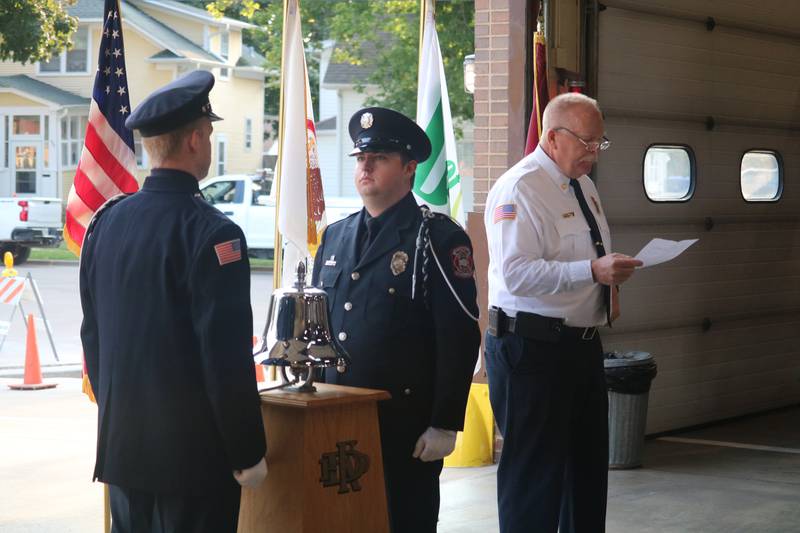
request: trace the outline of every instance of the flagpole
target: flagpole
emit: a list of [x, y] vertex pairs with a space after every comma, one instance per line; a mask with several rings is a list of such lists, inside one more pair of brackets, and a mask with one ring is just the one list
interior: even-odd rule
[[[420, 29], [419, 36], [418, 59], [418, 74], [417, 78], [419, 81], [421, 74], [421, 70], [423, 65], [422, 58], [424, 38], [425, 22], [427, 14], [428, 0], [421, 0], [421, 6]], [[419, 106], [419, 102], [417, 102], [417, 106]]]
[[276, 192], [275, 219], [275, 236], [273, 256], [273, 289], [281, 288], [282, 266], [282, 236], [280, 232], [279, 221], [283, 151], [284, 147], [283, 142], [285, 134], [284, 107], [284, 94], [286, 77], [285, 73], [286, 63], [286, 52], [287, 42], [286, 38], [289, 3], [293, 0], [284, 0], [283, 5], [284, 10], [283, 15], [281, 67], [281, 76], [279, 102], [279, 133], [278, 142], [279, 146], [275, 177], [273, 187], [277, 187]]
[[[303, 51], [303, 64], [304, 92], [303, 97], [304, 119], [305, 142], [306, 178], [306, 208], [307, 218], [306, 222], [307, 240], [307, 244], [309, 244], [311, 235], [309, 234], [310, 214], [310, 200], [311, 192], [309, 189], [310, 174], [311, 168], [309, 148], [309, 141], [307, 121], [309, 116], [308, 109], [310, 94], [310, 85], [308, 79], [308, 70], [305, 57], [305, 51]], [[314, 234], [316, 238], [316, 227], [314, 227]], [[298, 11], [299, 9], [299, 0], [298, 1]], [[315, 134], [315, 142], [316, 140], [316, 132]], [[308, 265], [308, 260], [305, 264]]]

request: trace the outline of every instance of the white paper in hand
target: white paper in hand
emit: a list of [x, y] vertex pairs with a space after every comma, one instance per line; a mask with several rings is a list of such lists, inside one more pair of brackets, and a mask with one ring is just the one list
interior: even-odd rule
[[674, 241], [656, 238], [650, 241], [634, 258], [643, 261], [642, 268], [651, 266], [672, 260], [681, 254], [700, 239], [691, 239], [680, 241]]

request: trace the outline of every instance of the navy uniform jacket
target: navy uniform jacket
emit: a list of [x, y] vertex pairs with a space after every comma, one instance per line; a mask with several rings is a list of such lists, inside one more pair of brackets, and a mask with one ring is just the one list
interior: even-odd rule
[[[328, 383], [388, 390], [393, 398], [379, 405], [382, 434], [399, 447], [398, 452], [410, 457], [415, 441], [428, 426], [454, 430], [462, 429], [467, 398], [480, 343], [478, 324], [463, 312], [431, 257], [427, 268], [429, 309], [424, 302], [420, 252], [415, 300], [411, 298], [412, 274], [417, 235], [423, 217], [411, 192], [404, 199], [392, 207], [377, 236], [360, 261], [356, 260], [358, 229], [364, 210], [328, 227], [316, 255], [312, 283], [327, 292], [332, 332], [352, 357], [352, 364], [343, 375], [330, 368], [325, 376]], [[454, 288], [472, 315], [478, 315], [470, 240], [464, 231], [448, 218], [438, 216], [429, 222], [432, 241], [440, 261]]]
[[[266, 446], [252, 356], [252, 313], [250, 305], [250, 272], [244, 235], [236, 225], [201, 198], [195, 177], [179, 171], [159, 169], [153, 171], [140, 191], [99, 213], [83, 244], [80, 271], [80, 290], [84, 317], [81, 334], [89, 377], [99, 406], [97, 458], [93, 477], [110, 484], [156, 492], [206, 488], [235, 482], [231, 470], [252, 467], [265, 455]], [[214, 245], [239, 240], [241, 259], [221, 265]]]

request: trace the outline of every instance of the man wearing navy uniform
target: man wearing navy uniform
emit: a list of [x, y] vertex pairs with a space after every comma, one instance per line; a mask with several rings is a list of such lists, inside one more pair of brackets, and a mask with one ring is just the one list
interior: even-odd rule
[[101, 207], [90, 224], [83, 245], [80, 272], [80, 291], [84, 317], [81, 333], [89, 377], [99, 406], [97, 455], [93, 478], [109, 484], [114, 532], [236, 532], [241, 486], [256, 486], [266, 477], [266, 446], [251, 350], [250, 272], [244, 235], [234, 223], [202, 199], [197, 182], [206, 176], [210, 164], [212, 121], [221, 120], [212, 112], [208, 96], [215, 80], [209, 72], [195, 71], [152, 93], [127, 119], [126, 126], [140, 131], [154, 168], [139, 192]]
[[418, 125], [400, 113], [386, 108], [365, 108], [354, 114], [348, 127], [355, 149], [349, 154], [356, 157], [355, 184], [365, 206], [361, 211], [327, 227], [314, 261], [313, 284], [328, 292], [331, 329], [353, 360], [347, 373], [327, 372], [327, 382], [388, 390], [392, 399], [379, 404], [379, 418], [390, 521], [393, 533], [423, 533], [436, 531], [439, 505], [439, 479], [444, 457], [453, 450], [457, 431], [463, 428], [466, 401], [480, 344], [471, 242], [465, 232], [449, 218], [419, 207], [411, 191], [417, 163], [427, 160], [431, 151], [430, 141]]

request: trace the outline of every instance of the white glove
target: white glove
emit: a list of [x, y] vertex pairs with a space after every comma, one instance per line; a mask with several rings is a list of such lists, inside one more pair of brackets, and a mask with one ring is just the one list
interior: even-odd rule
[[412, 456], [419, 459], [424, 462], [440, 460], [447, 456], [454, 450], [456, 439], [456, 431], [440, 429], [429, 426], [417, 441]]
[[233, 473], [235, 479], [242, 487], [251, 488], [256, 488], [261, 484], [267, 475], [268, 470], [265, 458], [262, 458], [255, 466], [242, 470], [235, 470]]

